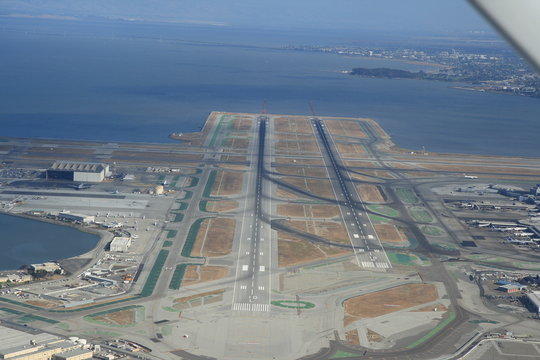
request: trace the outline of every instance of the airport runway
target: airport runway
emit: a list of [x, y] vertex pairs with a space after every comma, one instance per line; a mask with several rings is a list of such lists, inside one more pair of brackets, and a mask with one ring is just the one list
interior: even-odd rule
[[248, 191], [246, 195], [244, 216], [242, 223], [236, 270], [236, 279], [234, 284], [232, 310], [237, 311], [270, 312], [271, 268], [271, 229], [269, 224], [263, 222], [263, 210], [269, 206], [263, 200], [266, 196], [263, 190], [264, 166], [266, 132], [268, 120], [267, 116], [259, 116], [258, 121], [258, 139], [256, 151], [252, 151], [252, 160], [256, 162], [256, 173], [250, 172], [248, 179]]
[[350, 239], [358, 265], [365, 268], [383, 270], [391, 268], [391, 264], [379, 239], [370, 218], [354, 184], [348, 173], [342, 171], [343, 166], [338, 154], [334, 150], [335, 145], [330, 135], [326, 132], [324, 122], [316, 118], [311, 120], [315, 130], [317, 140], [329, 174], [329, 178], [336, 197], [338, 201], [343, 221]]

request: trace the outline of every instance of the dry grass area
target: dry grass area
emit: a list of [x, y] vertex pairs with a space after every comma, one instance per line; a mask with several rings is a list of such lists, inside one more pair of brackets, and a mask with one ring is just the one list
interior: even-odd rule
[[44, 308], [50, 309], [55, 308], [61, 305], [62, 303], [57, 301], [39, 300], [29, 300], [25, 303], [32, 305]]
[[402, 232], [398, 230], [396, 226], [392, 224], [374, 224], [375, 231], [376, 231], [379, 238], [382, 242], [395, 243], [407, 243], [408, 241], [406, 236]]
[[367, 136], [362, 129], [359, 121], [355, 120], [333, 119], [324, 120], [328, 130], [332, 135], [341, 136], [348, 136], [358, 138], [367, 138]]
[[418, 166], [411, 163], [397, 162], [387, 162], [386, 164], [391, 167], [397, 169], [406, 170], [410, 169], [414, 169], [418, 168]]
[[314, 177], [329, 178], [327, 173], [326, 168], [320, 167], [314, 168], [294, 166], [279, 166], [275, 168], [277, 172], [284, 175], [293, 175], [309, 177]]
[[273, 138], [277, 140], [291, 140], [295, 141], [300, 140], [300, 141], [305, 140], [313, 140], [313, 139], [312, 135], [308, 134], [296, 133], [276, 133]]
[[435, 305], [431, 305], [415, 310], [412, 311], [415, 312], [434, 312], [432, 311], [444, 312], [448, 310], [448, 309], [445, 305], [441, 304], [433, 304]]
[[282, 177], [281, 180], [286, 183], [315, 195], [325, 197], [323, 198], [335, 199], [333, 189], [329, 180], [323, 179], [297, 178], [295, 177]]
[[243, 182], [243, 178], [244, 174], [240, 172], [224, 171], [219, 171], [216, 176], [212, 189], [211, 196], [221, 196], [236, 195], [241, 193]]
[[205, 282], [217, 280], [221, 279], [227, 276], [229, 271], [229, 268], [225, 266], [209, 266], [190, 265], [186, 269], [182, 282], [182, 286], [189, 286]]
[[367, 331], [367, 337], [370, 342], [380, 342], [384, 340], [385, 338], [381, 335], [374, 331], [368, 328]]
[[239, 204], [237, 201], [231, 200], [221, 200], [219, 201], [208, 201], [207, 204], [207, 210], [211, 212], [225, 212], [233, 210], [238, 208]]
[[231, 252], [235, 232], [236, 220], [228, 218], [207, 218], [201, 224], [192, 251], [192, 256], [200, 256], [215, 257], [227, 255]]
[[238, 155], [222, 155], [220, 160], [222, 161], [231, 162], [244, 162], [248, 161], [246, 156]]
[[435, 285], [429, 284], [407, 284], [390, 289], [376, 292], [351, 298], [344, 302], [345, 320], [346, 326], [356, 320], [363, 318], [372, 318], [402, 310], [437, 300], [439, 296]]
[[363, 201], [366, 202], [377, 203], [381, 203], [385, 202], [385, 199], [383, 195], [379, 186], [370, 184], [359, 184], [361, 185], [357, 185], [357, 188]]
[[111, 313], [105, 314], [107, 315], [93, 317], [94, 320], [111, 324], [116, 325], [121, 325], [125, 326], [132, 325], [136, 323], [136, 313], [137, 309], [126, 309], [128, 310], [123, 310]]
[[197, 294], [185, 297], [175, 299], [173, 302], [176, 304], [186, 303], [193, 300], [209, 296], [220, 295], [222, 295], [225, 291], [225, 289], [218, 289], [220, 290], [215, 290], [207, 292]]
[[324, 166], [325, 165], [322, 159], [319, 158], [315, 159], [309, 159], [299, 158], [301, 159], [293, 158], [289, 158], [277, 157], [275, 161], [277, 165], [278, 164], [292, 164], [301, 166], [302, 165], [307, 166], [311, 165], [315, 165]]
[[393, 179], [394, 177], [390, 172], [382, 170], [362, 170], [362, 173], [368, 176], [376, 177], [386, 179]]
[[348, 154], [356, 155], [365, 154], [367, 153], [363, 145], [359, 144], [351, 143], [343, 143], [337, 142], [336, 145], [338, 151], [342, 156]]
[[283, 267], [302, 265], [335, 257], [351, 254], [352, 250], [327, 246], [318, 244], [314, 244], [301, 238], [284, 232], [278, 231], [278, 266]]
[[290, 141], [280, 140], [275, 143], [275, 149], [277, 154], [305, 153], [307, 152], [312, 153], [319, 153], [319, 149], [316, 142], [311, 139], [306, 141]]
[[288, 225], [304, 232], [316, 235], [321, 237], [327, 240], [332, 242], [346, 244], [350, 244], [350, 239], [347, 232], [345, 226], [341, 222], [321, 221], [312, 221], [292, 220], [287, 222]]
[[275, 131], [280, 132], [302, 133], [307, 134], [313, 134], [313, 128], [310, 122], [307, 118], [303, 117], [296, 117], [292, 116], [290, 117], [277, 117], [273, 119], [274, 123], [274, 127]]
[[233, 149], [238, 150], [246, 150], [249, 146], [249, 142], [250, 142], [249, 138], [242, 138], [230, 137], [225, 140], [224, 147]]
[[349, 172], [350, 177], [354, 180], [357, 180], [367, 182], [372, 182], [377, 180], [377, 179], [372, 177], [358, 174], [351, 172]]
[[277, 207], [277, 212], [278, 216], [293, 217], [301, 217], [310, 219], [315, 218], [332, 218], [340, 216], [340, 211], [338, 206], [330, 205], [313, 205], [291, 204], [279, 204]]
[[352, 329], [354, 330], [350, 330], [345, 333], [345, 341], [350, 344], [355, 345], [360, 345], [359, 335], [358, 333], [358, 329]]
[[247, 131], [251, 130], [253, 123], [253, 119], [245, 116], [238, 116], [233, 118], [232, 123], [232, 129], [235, 131]]
[[43, 146], [41, 147], [32, 147], [26, 150], [26, 151], [31, 153], [36, 152], [40, 153], [59, 154], [69, 155], [73, 154], [82, 155], [87, 155], [94, 154], [94, 149], [75, 148], [57, 147], [47, 147]]

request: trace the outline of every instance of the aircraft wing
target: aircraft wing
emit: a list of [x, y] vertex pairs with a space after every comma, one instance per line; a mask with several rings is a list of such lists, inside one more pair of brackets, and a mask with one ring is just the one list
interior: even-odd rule
[[540, 0], [468, 0], [475, 6], [523, 55], [526, 58], [535, 66], [537, 71], [540, 71], [540, 42], [538, 38], [540, 35]]

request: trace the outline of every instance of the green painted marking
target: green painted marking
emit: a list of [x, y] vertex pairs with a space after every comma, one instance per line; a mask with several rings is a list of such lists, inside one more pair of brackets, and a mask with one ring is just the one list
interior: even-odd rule
[[167, 234], [167, 238], [174, 238], [177, 234], [177, 230], [173, 230], [171, 229], [166, 231], [168, 232]]
[[297, 309], [310, 309], [315, 307], [315, 304], [309, 302], [303, 301], [283, 300], [280, 300], [276, 301], [272, 301], [271, 303], [272, 305], [286, 308]]
[[165, 242], [164, 240], [163, 247], [168, 247], [172, 246], [173, 242], [168, 240], [166, 240]]
[[179, 206], [176, 210], [186, 210], [188, 208], [189, 204], [185, 202], [178, 202]]
[[338, 351], [329, 359], [333, 359], [348, 358], [353, 357], [357, 358], [361, 355], [348, 352], [342, 351]]
[[25, 314], [24, 316], [18, 319], [17, 318], [17, 322], [22, 323], [26, 323], [35, 321], [39, 321], [46, 322], [50, 324], [55, 324], [59, 323], [59, 321], [47, 318], [32, 314]]
[[217, 174], [217, 170], [212, 170], [209, 175], [208, 180], [203, 191], [203, 197], [211, 197], [211, 190], [215, 181], [216, 176]]
[[410, 255], [402, 253], [396, 252], [387, 252], [387, 255], [389, 259], [393, 264], [409, 266], [413, 266], [417, 265], [414, 260], [414, 257]]
[[447, 318], [440, 323], [433, 329], [421, 338], [406, 347], [406, 348], [411, 349], [416, 347], [428, 340], [439, 332], [448, 325], [455, 320], [456, 316], [456, 312], [450, 312]]
[[199, 182], [199, 178], [197, 177], [190, 177], [191, 179], [190, 185], [186, 187], [188, 187], [189, 188], [197, 186]]
[[[183, 248], [181, 254], [184, 257], [192, 257], [191, 254], [196, 238], [202, 222], [206, 219], [209, 219], [207, 218], [201, 218], [196, 220], [195, 220], [191, 226], [186, 238], [186, 240]], [[194, 258], [198, 258], [200, 257], [196, 257]]]
[[140, 295], [144, 297], [149, 296], [152, 294], [161, 273], [164, 264], [168, 256], [169, 252], [168, 250], [160, 250], [160, 251], [144, 285]]
[[181, 222], [183, 220], [184, 216], [184, 214], [182, 213], [176, 213], [174, 218], [173, 221], [174, 222]]
[[420, 228], [423, 233], [430, 236], [441, 236], [445, 234], [445, 231], [439, 227], [435, 226], [427, 225], [423, 226], [420, 227]]

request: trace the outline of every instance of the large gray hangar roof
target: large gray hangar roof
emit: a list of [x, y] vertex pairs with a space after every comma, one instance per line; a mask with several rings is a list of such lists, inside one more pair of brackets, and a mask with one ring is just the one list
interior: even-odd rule
[[87, 172], [95, 173], [99, 173], [105, 169], [105, 165], [100, 163], [80, 162], [61, 161], [57, 161], [51, 166], [50, 170], [61, 171]]

